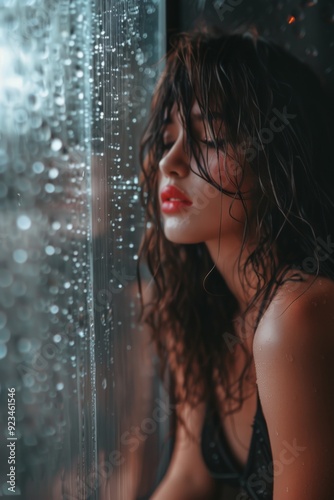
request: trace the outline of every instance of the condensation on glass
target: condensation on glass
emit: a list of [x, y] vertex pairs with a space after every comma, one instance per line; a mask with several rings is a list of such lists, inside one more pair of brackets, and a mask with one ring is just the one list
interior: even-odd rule
[[14, 492], [23, 499], [134, 499], [147, 493], [154, 479], [155, 466], [142, 468], [153, 457], [157, 457], [164, 419], [154, 420], [155, 405], [168, 415], [163, 396], [153, 383], [154, 368], [147, 335], [137, 325], [136, 253], [143, 226], [138, 200], [138, 142], [145, 122], [153, 87], [160, 69], [157, 63], [164, 49], [163, 2], [155, 1], [24, 0], [0, 0], [0, 402], [1, 433], [0, 462], [0, 497]]
[[[96, 3], [93, 19], [94, 32], [93, 69], [92, 187], [94, 298], [97, 373], [96, 371], [98, 438], [98, 471], [107, 476], [106, 499], [122, 499], [143, 498], [153, 486], [160, 454], [159, 446], [168, 423], [169, 412], [167, 399], [161, 387], [154, 382], [155, 369], [153, 352], [146, 332], [139, 328], [137, 321], [138, 305], [136, 271], [138, 245], [144, 229], [139, 204], [139, 140], [145, 126], [154, 86], [161, 69], [160, 59], [165, 49], [164, 20], [164, 3], [159, 0], [148, 0], [141, 2], [135, 0], [106, 2], [102, 0]], [[153, 417], [159, 413], [159, 419]]]
[[[95, 365], [91, 307], [90, 252], [88, 242], [90, 231], [89, 167], [90, 163], [90, 95], [88, 86], [90, 53], [90, 8], [87, 0], [55, 2], [45, 0], [1, 2], [0, 19], [0, 173], [1, 248], [0, 293], [1, 423], [1, 495], [15, 493], [24, 498], [62, 498], [63, 483], [61, 475], [75, 465], [75, 473], [68, 475], [67, 488], [69, 494], [75, 493], [77, 479], [86, 475], [96, 459]], [[8, 389], [15, 389], [15, 410], [8, 416], [7, 410]], [[15, 429], [8, 431], [9, 416], [15, 416]], [[6, 444], [12, 440], [15, 444], [10, 451]], [[9, 465], [9, 450], [15, 461]], [[8, 472], [14, 479], [8, 484]]]

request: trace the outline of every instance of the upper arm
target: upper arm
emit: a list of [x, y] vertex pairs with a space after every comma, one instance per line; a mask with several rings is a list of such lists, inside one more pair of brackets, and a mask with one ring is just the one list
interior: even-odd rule
[[269, 320], [264, 322], [256, 334], [254, 341], [254, 356], [259, 394], [268, 429], [273, 457], [274, 489], [274, 500], [281, 500], [285, 498], [292, 500], [330, 500], [333, 494], [334, 443], [334, 286], [331, 282], [323, 287], [316, 286], [308, 291], [281, 314], [272, 314]]

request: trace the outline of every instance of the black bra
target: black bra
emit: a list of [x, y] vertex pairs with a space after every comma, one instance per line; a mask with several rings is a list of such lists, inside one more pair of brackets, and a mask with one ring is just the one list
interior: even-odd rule
[[234, 456], [227, 441], [217, 413], [211, 416], [207, 410], [201, 437], [201, 449], [203, 458], [212, 476], [220, 480], [225, 484], [229, 484], [240, 489], [240, 500], [246, 500], [250, 499], [259, 500], [272, 500], [273, 494], [273, 479], [272, 456], [268, 432], [259, 397], [257, 392], [257, 409], [252, 426], [253, 430], [248, 458], [245, 467], [241, 466]]

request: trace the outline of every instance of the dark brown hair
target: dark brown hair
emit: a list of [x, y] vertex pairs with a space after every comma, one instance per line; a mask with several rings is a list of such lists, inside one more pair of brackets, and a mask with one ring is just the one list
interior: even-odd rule
[[[333, 201], [333, 157], [331, 149], [333, 126], [329, 97], [324, 85], [309, 67], [275, 44], [250, 33], [215, 34], [194, 32], [180, 35], [175, 39], [153, 97], [150, 119], [141, 143], [141, 198], [146, 216], [146, 228], [139, 252], [138, 277], [141, 286], [140, 265], [145, 262], [153, 278], [154, 290], [150, 299], [142, 302], [141, 320], [149, 325], [160, 360], [162, 378], [168, 365], [174, 377], [176, 367], [182, 367], [184, 375], [182, 391], [176, 395], [177, 401], [186, 400], [192, 404], [203, 399], [215, 407], [215, 382], [223, 385], [227, 397], [242, 403], [242, 383], [252, 359], [245, 350], [245, 367], [236, 387], [230, 383], [228, 365], [229, 348], [224, 331], [235, 335], [232, 318], [237, 309], [236, 300], [215, 268], [205, 244], [174, 244], [165, 238], [160, 218], [157, 181], [158, 165], [163, 153], [162, 135], [165, 117], [176, 102], [186, 131], [188, 147], [196, 159], [199, 175], [228, 197], [232, 194], [213, 181], [199, 152], [200, 148], [191, 132], [190, 112], [193, 102], [197, 100], [204, 120], [209, 124], [210, 134], [218, 150], [223, 148], [212, 125], [214, 116], [219, 112], [226, 128], [226, 141], [233, 149], [235, 158], [241, 167], [247, 162], [258, 179], [259, 194], [256, 218], [258, 245], [240, 270], [244, 285], [247, 286], [246, 271], [250, 265], [258, 277], [257, 293], [248, 308], [256, 301], [259, 305], [254, 330], [277, 288], [284, 280], [287, 270], [296, 269], [296, 279], [303, 279], [298, 270], [315, 275], [334, 276], [332, 259], [319, 253], [319, 241], [326, 241], [334, 234]], [[244, 240], [240, 249], [240, 257], [248, 237], [246, 216]], [[265, 261], [270, 264], [269, 276], [262, 273]], [[237, 185], [235, 195], [242, 200], [243, 194]], [[273, 246], [277, 249], [278, 264], [274, 261]]]

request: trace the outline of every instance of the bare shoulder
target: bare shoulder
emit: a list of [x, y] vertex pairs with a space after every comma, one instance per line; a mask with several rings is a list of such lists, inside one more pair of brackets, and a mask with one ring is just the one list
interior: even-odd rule
[[334, 346], [334, 281], [325, 277], [302, 274], [303, 281], [286, 281], [279, 289], [264, 315], [255, 334], [253, 348], [255, 357], [261, 353], [263, 348], [288, 348], [295, 342], [306, 347], [307, 343], [314, 344], [324, 342]]
[[[309, 275], [303, 275], [304, 281], [288, 281], [281, 287], [268, 307], [258, 327], [254, 337], [253, 346], [254, 359], [258, 382], [259, 390], [267, 384], [267, 373], [275, 367], [275, 377], [272, 381], [272, 388], [279, 390], [280, 384], [285, 385], [287, 373], [294, 377], [296, 370], [300, 370], [300, 375], [310, 382], [316, 378], [330, 376], [334, 386], [334, 281], [324, 277], [317, 277]], [[291, 384], [298, 383], [295, 379]], [[295, 390], [299, 390], [296, 385]]]
[[[306, 276], [304, 282], [286, 282], [277, 293], [263, 317], [255, 334], [253, 349], [259, 395], [269, 434], [274, 463], [280, 464], [280, 473], [274, 478], [274, 498], [301, 498], [307, 500], [332, 498], [332, 472], [334, 468], [334, 435], [332, 425], [334, 415], [334, 281], [322, 277]], [[286, 449], [292, 450], [293, 458], [287, 458]]]

